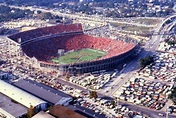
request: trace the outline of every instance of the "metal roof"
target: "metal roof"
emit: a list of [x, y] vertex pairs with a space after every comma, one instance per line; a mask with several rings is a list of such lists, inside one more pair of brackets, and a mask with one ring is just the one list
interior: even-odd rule
[[12, 85], [1, 80], [0, 81], [0, 92], [16, 101], [25, 106], [28, 108], [30, 108], [31, 105], [34, 106], [34, 107], [44, 103], [45, 105], [46, 103], [46, 102], [26, 92]]
[[29, 109], [20, 104], [14, 102], [8, 97], [0, 93], [0, 106], [1, 110], [0, 111], [3, 110], [8, 113], [15, 117], [15, 118], [21, 116], [25, 114], [27, 114], [27, 109]]
[[55, 89], [43, 84], [39, 83], [38, 82], [27, 79], [24, 79], [20, 80], [12, 84], [14, 85], [38, 97], [50, 103], [55, 104], [60, 101], [63, 97], [70, 97], [70, 96], [60, 91]]

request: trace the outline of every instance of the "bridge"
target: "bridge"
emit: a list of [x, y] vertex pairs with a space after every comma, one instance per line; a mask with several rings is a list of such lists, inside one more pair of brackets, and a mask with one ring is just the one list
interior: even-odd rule
[[170, 16], [163, 21], [161, 25], [163, 27], [166, 22], [175, 18], [176, 18], [176, 14], [174, 14]]

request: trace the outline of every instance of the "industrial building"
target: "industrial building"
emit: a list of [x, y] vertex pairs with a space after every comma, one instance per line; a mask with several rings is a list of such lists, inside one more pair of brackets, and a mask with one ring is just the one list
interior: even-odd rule
[[60, 101], [63, 100], [63, 98], [71, 98], [71, 96], [69, 96], [69, 95], [62, 92], [58, 90], [57, 90], [45, 85], [32, 80], [25, 79], [21, 80], [20, 80], [12, 84], [15, 86], [35, 96], [46, 101], [51, 104], [54, 105], [59, 102], [64, 103]]
[[45, 110], [47, 107], [47, 102], [36, 97], [16, 87], [8, 83], [1, 80], [0, 81], [0, 93], [1, 93], [12, 99], [16, 102], [19, 103], [27, 108], [31, 108], [31, 106], [36, 108], [36, 111], [41, 110]]
[[17, 103], [13, 100], [10, 98], [6, 96], [1, 93], [0, 94], [0, 118], [2, 117], [3, 118], [3, 117], [12, 118], [17, 118], [21, 117], [26, 116], [27, 112], [27, 110], [28, 108], [22, 105]]

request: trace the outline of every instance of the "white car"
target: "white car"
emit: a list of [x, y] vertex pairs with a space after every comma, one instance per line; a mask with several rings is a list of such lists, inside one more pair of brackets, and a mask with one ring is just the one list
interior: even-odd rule
[[158, 113], [159, 116], [164, 116], [164, 114], [162, 113]]

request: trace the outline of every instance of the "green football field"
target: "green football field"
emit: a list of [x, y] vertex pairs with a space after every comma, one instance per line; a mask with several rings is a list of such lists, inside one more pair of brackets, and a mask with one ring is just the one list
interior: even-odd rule
[[94, 60], [100, 58], [101, 58], [101, 57], [106, 55], [106, 52], [105, 51], [90, 49], [83, 49], [81, 50], [70, 52], [60, 57], [56, 57], [53, 59], [51, 61], [58, 64], [65, 64], [74, 63], [88, 61]]

